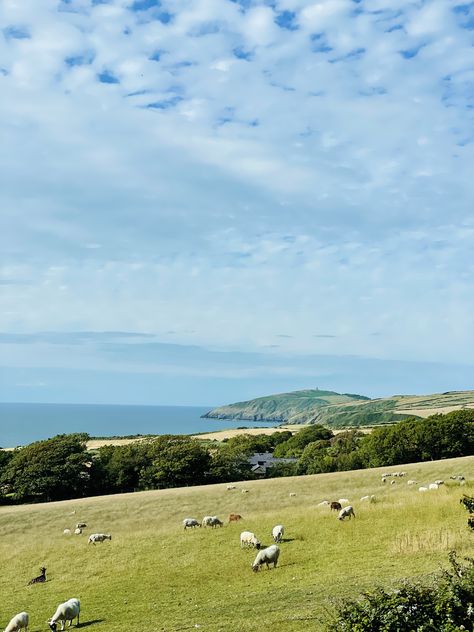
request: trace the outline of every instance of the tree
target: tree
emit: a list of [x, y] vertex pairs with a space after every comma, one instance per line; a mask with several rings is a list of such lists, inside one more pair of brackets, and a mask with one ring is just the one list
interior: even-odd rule
[[322, 440], [328, 440], [332, 438], [333, 434], [331, 430], [319, 424], [313, 424], [302, 429], [286, 441], [278, 444], [275, 449], [274, 454], [275, 457], [299, 457], [307, 445], [315, 441]]
[[86, 441], [89, 435], [82, 434], [59, 435], [51, 439], [36, 442], [14, 451], [12, 456], [3, 471], [0, 483], [8, 487], [17, 499], [24, 501], [50, 501], [85, 496], [89, 487], [91, 458], [86, 449]]

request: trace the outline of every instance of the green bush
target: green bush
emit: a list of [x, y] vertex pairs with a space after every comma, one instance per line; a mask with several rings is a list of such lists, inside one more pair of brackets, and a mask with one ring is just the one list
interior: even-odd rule
[[463, 630], [473, 631], [474, 618], [474, 559], [466, 558], [461, 563], [452, 551], [449, 556], [450, 570], [435, 574], [430, 581], [423, 584], [406, 581], [396, 589], [388, 590], [380, 587], [364, 594], [360, 600], [348, 600], [341, 604], [328, 629], [340, 632], [457, 632]]

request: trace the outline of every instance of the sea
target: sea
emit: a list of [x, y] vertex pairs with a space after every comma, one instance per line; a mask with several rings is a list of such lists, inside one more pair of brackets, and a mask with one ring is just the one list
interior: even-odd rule
[[0, 403], [0, 447], [16, 447], [60, 434], [79, 432], [85, 432], [94, 437], [128, 436], [139, 434], [193, 434], [240, 427], [268, 427], [269, 423], [237, 420], [202, 419], [201, 415], [209, 411], [213, 407], [176, 406], [104, 405], [80, 404]]

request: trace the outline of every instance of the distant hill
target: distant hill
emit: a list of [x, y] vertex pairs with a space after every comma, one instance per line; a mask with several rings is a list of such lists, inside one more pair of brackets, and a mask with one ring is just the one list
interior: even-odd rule
[[270, 421], [299, 424], [318, 423], [334, 428], [347, 427], [369, 426], [395, 422], [408, 417], [424, 417], [438, 413], [444, 413], [463, 408], [474, 408], [474, 391], [457, 391], [428, 395], [398, 395], [386, 398], [372, 399], [358, 394], [344, 394], [316, 389], [310, 389], [286, 393], [278, 394], [219, 407], [208, 412], [203, 417], [208, 418], [261, 421]]

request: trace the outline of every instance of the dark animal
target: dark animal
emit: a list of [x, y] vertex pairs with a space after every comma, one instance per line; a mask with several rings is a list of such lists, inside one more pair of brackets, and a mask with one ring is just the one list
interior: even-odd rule
[[336, 501], [334, 501], [330, 503], [330, 509], [335, 511], [339, 511], [342, 509], [342, 505], [338, 502]]
[[236, 522], [242, 519], [242, 516], [238, 514], [232, 513], [230, 513], [229, 516], [229, 523], [234, 521]]
[[474, 530], [474, 514], [471, 514], [469, 517], [467, 522], [470, 529]]
[[32, 585], [38, 583], [44, 583], [46, 580], [46, 570], [45, 566], [40, 568], [41, 573], [42, 574], [32, 579], [28, 582], [28, 585]]
[[474, 497], [463, 495], [464, 496], [460, 499], [460, 503], [464, 505], [464, 506], [471, 514], [474, 513]]

